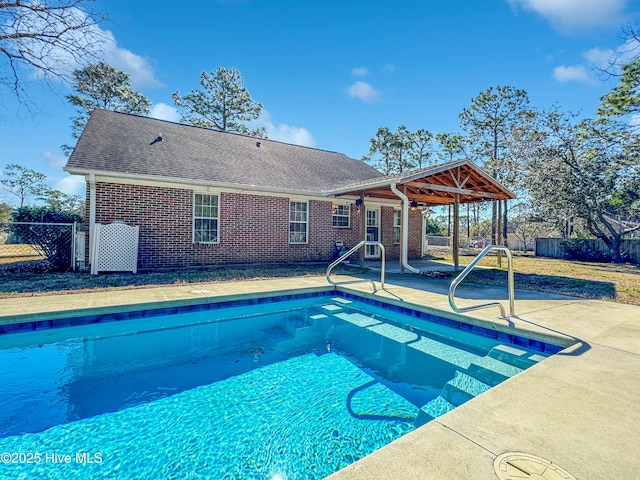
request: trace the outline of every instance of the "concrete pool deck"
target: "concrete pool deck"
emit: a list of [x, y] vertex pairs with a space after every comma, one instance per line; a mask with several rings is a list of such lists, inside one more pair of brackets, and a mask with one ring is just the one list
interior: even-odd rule
[[[494, 470], [494, 458], [506, 452], [524, 452], [541, 457], [558, 465], [580, 480], [637, 479], [640, 468], [640, 308], [608, 302], [516, 290], [516, 319], [511, 320], [515, 327], [554, 335], [568, 335], [578, 340], [575, 345], [529, 369], [331, 476], [332, 480], [357, 479], [431, 480], [500, 479]], [[0, 325], [26, 315], [32, 319], [83, 312], [88, 309], [129, 308], [133, 305], [148, 308], [169, 301], [193, 303], [220, 298], [305, 288], [322, 290], [328, 287], [324, 277], [298, 277], [242, 282], [180, 285], [151, 288], [51, 296], [0, 299]], [[446, 294], [449, 281], [424, 277], [389, 273], [385, 290], [376, 292], [377, 296], [451, 312]], [[506, 302], [506, 288], [488, 287], [463, 283], [456, 291], [459, 305], [495, 300]], [[372, 272], [358, 277], [334, 275], [341, 288], [371, 294], [370, 278], [379, 286], [379, 273]], [[506, 320], [496, 320], [497, 308], [470, 312], [469, 317], [506, 324]]]

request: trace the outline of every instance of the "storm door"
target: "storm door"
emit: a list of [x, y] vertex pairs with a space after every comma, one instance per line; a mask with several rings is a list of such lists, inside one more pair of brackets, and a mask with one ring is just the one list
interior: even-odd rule
[[[376, 208], [366, 208], [366, 241], [379, 241], [380, 237], [380, 207]], [[369, 259], [380, 258], [380, 248], [373, 245], [365, 245], [365, 258]]]

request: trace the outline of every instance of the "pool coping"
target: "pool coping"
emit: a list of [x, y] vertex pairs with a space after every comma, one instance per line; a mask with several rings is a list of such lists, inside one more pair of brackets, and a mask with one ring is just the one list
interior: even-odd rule
[[326, 286], [293, 288], [276, 291], [266, 291], [253, 294], [247, 293], [207, 296], [198, 296], [190, 298], [159, 300], [148, 302], [139, 302], [125, 303], [113, 306], [104, 306], [73, 308], [32, 313], [25, 313], [6, 315], [0, 315], [0, 327], [7, 324], [26, 323], [65, 318], [92, 315], [114, 314], [174, 307], [187, 307], [206, 304], [245, 300], [249, 298], [264, 298], [272, 296], [277, 292], [278, 296], [330, 291], [336, 290], [331, 285]]
[[[375, 294], [339, 285], [333, 286], [325, 286], [293, 288], [260, 292], [222, 295], [123, 304], [115, 306], [106, 306], [60, 310], [56, 311], [0, 316], [0, 336], [85, 325], [152, 317], [161, 315], [209, 310], [211, 305], [224, 304], [221, 308], [233, 306], [247, 306], [261, 304], [260, 300], [276, 297], [285, 299], [289, 297], [338, 292], [344, 295], [352, 295], [380, 306], [389, 305], [402, 312], [412, 316], [412, 311], [429, 316], [444, 319], [443, 321], [421, 317], [427, 321], [444, 324], [456, 329], [463, 330], [544, 352], [555, 353], [576, 343], [578, 339], [494, 322], [393, 298], [381, 297]], [[202, 293], [202, 289], [195, 291]]]

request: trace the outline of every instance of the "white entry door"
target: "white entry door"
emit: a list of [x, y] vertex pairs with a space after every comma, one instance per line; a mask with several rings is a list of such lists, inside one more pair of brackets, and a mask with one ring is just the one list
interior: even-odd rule
[[[379, 241], [380, 237], [380, 208], [366, 208], [366, 241]], [[365, 258], [372, 259], [380, 258], [380, 248], [372, 245], [365, 245]]]

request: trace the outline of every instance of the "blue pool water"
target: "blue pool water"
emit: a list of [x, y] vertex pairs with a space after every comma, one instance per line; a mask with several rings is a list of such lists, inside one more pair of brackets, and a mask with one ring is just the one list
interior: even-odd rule
[[237, 479], [312, 479], [325, 477], [477, 395], [557, 351], [558, 347], [412, 311], [336, 293], [289, 298], [191, 308], [187, 311], [136, 312], [125, 317], [58, 322], [60, 327], [75, 322], [83, 325], [59, 328], [53, 323], [29, 327], [30, 332], [2, 333], [0, 344], [0, 478]]

